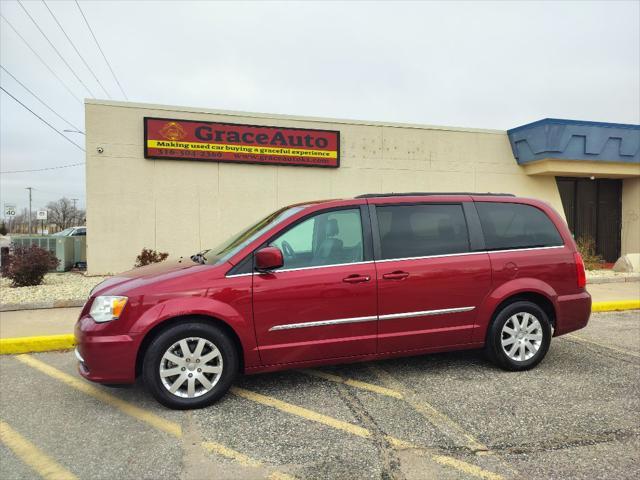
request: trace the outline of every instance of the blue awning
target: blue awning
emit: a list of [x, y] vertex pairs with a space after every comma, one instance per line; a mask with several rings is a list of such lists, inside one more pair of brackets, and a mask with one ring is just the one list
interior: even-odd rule
[[522, 165], [541, 160], [562, 160], [612, 162], [636, 164], [640, 164], [640, 125], [554, 119], [548, 118], [511, 129], [507, 131], [513, 153], [518, 164]]

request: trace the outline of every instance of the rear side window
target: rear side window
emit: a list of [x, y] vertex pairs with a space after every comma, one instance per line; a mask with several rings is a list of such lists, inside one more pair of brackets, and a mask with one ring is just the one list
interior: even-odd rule
[[543, 211], [530, 205], [510, 203], [476, 202], [476, 206], [485, 238], [487, 250], [499, 250], [519, 248], [528, 248], [558, 246], [563, 245], [563, 240], [555, 226]]
[[391, 259], [417, 257], [469, 252], [469, 241], [467, 228], [462, 206], [458, 204], [425, 204], [421, 205], [404, 205], [376, 206], [381, 245], [381, 259]]

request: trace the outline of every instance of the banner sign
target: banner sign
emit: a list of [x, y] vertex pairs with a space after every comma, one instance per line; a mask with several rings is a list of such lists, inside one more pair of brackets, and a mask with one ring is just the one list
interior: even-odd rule
[[222, 162], [323, 167], [334, 168], [339, 167], [339, 131], [234, 124], [200, 121], [167, 119], [144, 117], [144, 157], [151, 159], [195, 160]]

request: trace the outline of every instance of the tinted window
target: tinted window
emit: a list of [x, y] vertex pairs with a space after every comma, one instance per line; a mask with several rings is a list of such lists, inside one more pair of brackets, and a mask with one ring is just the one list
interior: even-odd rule
[[535, 207], [529, 205], [510, 203], [477, 202], [476, 204], [485, 238], [486, 245], [488, 250], [496, 250], [518, 248], [527, 248], [563, 245], [562, 238], [554, 225], [544, 212]]
[[271, 245], [276, 246], [282, 250], [284, 258], [284, 268], [297, 268], [358, 262], [363, 260], [363, 240], [360, 209], [349, 209], [322, 213], [311, 217], [296, 225], [271, 242]]
[[469, 248], [468, 233], [463, 210], [461, 205], [447, 205], [428, 204], [424, 205], [404, 205], [376, 207], [381, 240], [382, 259], [404, 258], [467, 252]]

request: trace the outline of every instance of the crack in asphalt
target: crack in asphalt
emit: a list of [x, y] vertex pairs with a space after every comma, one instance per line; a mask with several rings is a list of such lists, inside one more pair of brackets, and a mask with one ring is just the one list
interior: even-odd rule
[[381, 480], [405, 480], [405, 477], [400, 468], [401, 462], [394, 447], [384, 438], [387, 434], [383, 431], [369, 412], [356, 396], [352, 395], [348, 388], [337, 384], [336, 388], [338, 395], [353, 414], [361, 425], [368, 429], [372, 434], [371, 439], [379, 455], [381, 462]]
[[515, 445], [513, 444], [498, 444], [492, 445], [492, 449], [509, 454], [515, 455], [546, 452], [564, 450], [578, 447], [589, 446], [611, 443], [618, 441], [623, 441], [632, 438], [640, 437], [640, 432], [633, 430], [616, 430], [609, 432], [604, 432], [598, 436], [568, 439], [556, 442], [549, 442], [549, 441]]

